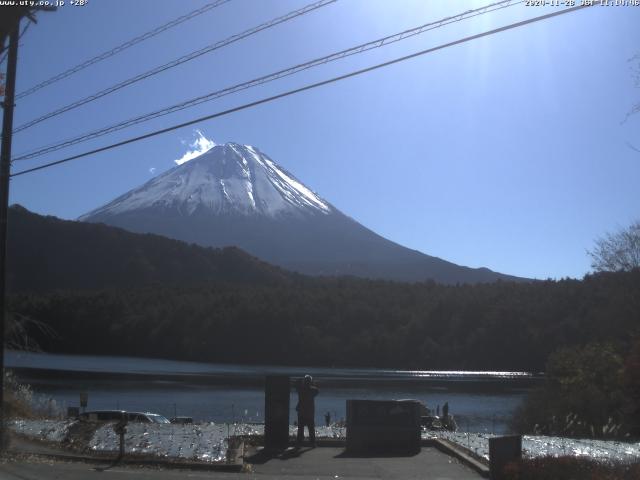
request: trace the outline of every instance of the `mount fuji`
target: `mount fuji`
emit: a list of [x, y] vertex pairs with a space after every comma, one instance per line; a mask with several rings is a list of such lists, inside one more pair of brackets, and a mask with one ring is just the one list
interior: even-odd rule
[[205, 153], [154, 178], [143, 185], [80, 217], [81, 221], [100, 222], [140, 233], [154, 233], [196, 244], [218, 247], [234, 245], [264, 260], [291, 270], [313, 275], [348, 275], [406, 281], [422, 281], [430, 279], [442, 283], [472, 283], [522, 279], [494, 272], [485, 268], [467, 268], [399, 245], [378, 235], [344, 214], [255, 147], [233, 143], [213, 147]]

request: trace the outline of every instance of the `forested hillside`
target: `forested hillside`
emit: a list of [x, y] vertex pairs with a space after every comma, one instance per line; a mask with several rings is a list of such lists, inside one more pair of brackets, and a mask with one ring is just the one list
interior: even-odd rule
[[10, 310], [45, 323], [54, 329], [56, 337], [49, 337], [36, 330], [30, 333], [45, 350], [54, 352], [134, 355], [217, 362], [268, 363], [308, 365], [349, 365], [427, 369], [489, 369], [542, 371], [549, 355], [560, 347], [610, 341], [623, 351], [640, 328], [640, 269], [629, 272], [595, 274], [579, 280], [446, 286], [429, 283], [410, 284], [347, 278], [316, 279], [300, 277], [284, 284], [238, 286], [230, 283], [218, 283], [195, 287], [155, 286], [151, 288], [13, 295], [10, 300]]
[[293, 274], [272, 266], [233, 247], [221, 249], [206, 248], [150, 234], [134, 234], [118, 228], [99, 224], [88, 224], [35, 214], [15, 204], [9, 211], [7, 278], [9, 290], [14, 292], [29, 291], [41, 292], [59, 289], [93, 289], [109, 287], [131, 288], [158, 284], [167, 285], [196, 285], [204, 282], [221, 281], [236, 283], [273, 283], [286, 282]]

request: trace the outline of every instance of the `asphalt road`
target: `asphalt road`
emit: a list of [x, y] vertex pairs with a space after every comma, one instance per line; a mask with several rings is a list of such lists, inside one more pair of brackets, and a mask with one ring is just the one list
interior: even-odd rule
[[66, 462], [45, 460], [37, 457], [3, 459], [0, 465], [0, 480], [34, 480], [55, 479], [76, 480], [96, 478], [108, 479], [171, 480], [180, 478], [245, 479], [270, 480], [275, 479], [296, 480], [355, 478], [359, 480], [378, 479], [471, 480], [476, 480], [482, 478], [479, 474], [450, 457], [432, 448], [423, 448], [420, 454], [408, 457], [404, 456], [388, 457], [345, 457], [343, 449], [319, 447], [315, 449], [289, 450], [280, 456], [269, 457], [258, 454], [247, 459], [247, 473], [241, 473], [164, 469], [149, 467], [117, 466], [103, 470], [106, 466], [80, 462]]

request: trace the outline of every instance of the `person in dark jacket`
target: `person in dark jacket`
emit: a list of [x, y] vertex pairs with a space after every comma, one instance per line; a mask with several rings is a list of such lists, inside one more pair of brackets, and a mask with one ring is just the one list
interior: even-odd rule
[[312, 382], [312, 377], [309, 375], [305, 375], [304, 379], [298, 381], [296, 387], [298, 395], [298, 404], [296, 408], [298, 415], [298, 425], [297, 444], [301, 445], [304, 439], [304, 427], [307, 426], [309, 434], [309, 439], [312, 446], [315, 446], [315, 397], [319, 391], [317, 387]]

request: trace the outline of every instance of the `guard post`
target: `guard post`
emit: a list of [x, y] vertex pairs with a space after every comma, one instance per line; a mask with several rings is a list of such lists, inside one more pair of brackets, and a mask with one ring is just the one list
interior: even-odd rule
[[264, 433], [265, 449], [270, 450], [282, 450], [288, 447], [289, 439], [289, 416], [290, 394], [290, 376], [266, 376], [265, 383], [265, 424]]
[[124, 457], [125, 449], [125, 436], [127, 429], [128, 420], [126, 414], [127, 413], [123, 413], [122, 418], [117, 423], [113, 425], [114, 432], [119, 436], [119, 452], [118, 461]]

